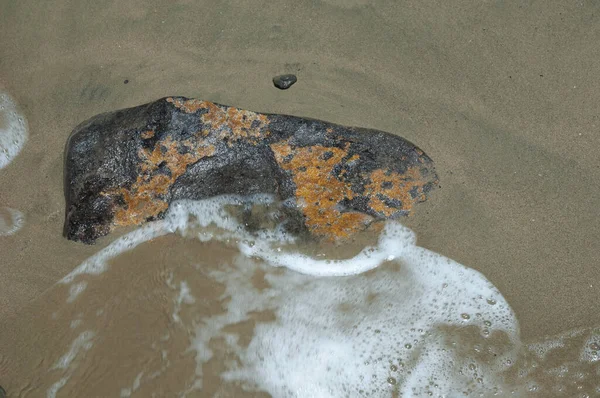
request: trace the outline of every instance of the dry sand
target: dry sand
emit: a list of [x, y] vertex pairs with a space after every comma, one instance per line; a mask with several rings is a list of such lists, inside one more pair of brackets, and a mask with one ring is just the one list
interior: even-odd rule
[[[29, 140], [21, 154], [0, 173], [0, 205], [19, 209], [27, 217], [23, 229], [13, 236], [0, 238], [0, 383], [15, 354], [13, 347], [38, 349], [46, 339], [25, 339], [45, 332], [29, 328], [24, 314], [34, 314], [38, 300], [55, 282], [110, 241], [110, 237], [91, 247], [66, 241], [61, 235], [64, 212], [62, 169], [64, 143], [75, 125], [98, 113], [148, 102], [170, 94], [195, 97], [262, 112], [291, 114], [398, 133], [424, 149], [435, 160], [442, 187], [405, 222], [418, 233], [419, 244], [482, 272], [503, 294], [516, 313], [525, 342], [578, 327], [599, 325], [600, 271], [598, 256], [600, 199], [600, 120], [598, 110], [600, 102], [600, 3], [594, 1], [494, 2], [490, 1], [428, 2], [342, 0], [261, 2], [253, 1], [198, 2], [192, 1], [18, 1], [0, 0], [0, 85], [16, 99], [29, 122]], [[281, 73], [296, 73], [299, 82], [286, 92], [275, 89], [270, 78]], [[165, 244], [161, 248], [175, 255], [177, 245]]]

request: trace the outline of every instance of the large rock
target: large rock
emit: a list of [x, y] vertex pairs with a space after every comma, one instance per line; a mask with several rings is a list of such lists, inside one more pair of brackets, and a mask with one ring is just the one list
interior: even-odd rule
[[284, 115], [262, 114], [194, 99], [168, 97], [145, 105], [98, 115], [76, 127], [67, 143], [65, 157], [65, 182], [66, 214], [64, 234], [70, 240], [91, 243], [120, 226], [135, 225], [163, 217], [171, 202], [180, 199], [201, 199], [223, 194], [240, 194], [269, 193], [289, 202], [287, 228], [319, 238], [338, 240], [347, 238], [378, 220], [409, 214], [415, 203], [423, 201], [437, 182], [432, 160], [413, 144], [398, 136], [375, 130], [342, 126], [321, 121]]

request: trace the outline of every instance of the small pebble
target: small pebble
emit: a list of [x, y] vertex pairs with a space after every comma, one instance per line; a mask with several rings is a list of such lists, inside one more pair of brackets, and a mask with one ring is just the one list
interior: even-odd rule
[[124, 84], [128, 84], [129, 82], [129, 81], [127, 78], [125, 81], [124, 79]]
[[273, 82], [275, 86], [276, 87], [282, 90], [288, 89], [290, 87], [297, 81], [297, 77], [295, 75], [291, 74], [287, 74], [285, 75], [280, 75], [273, 78]]

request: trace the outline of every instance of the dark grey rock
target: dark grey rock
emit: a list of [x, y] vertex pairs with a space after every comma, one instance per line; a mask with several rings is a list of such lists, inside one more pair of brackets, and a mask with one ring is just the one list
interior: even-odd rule
[[290, 87], [295, 83], [297, 82], [297, 78], [295, 75], [291, 74], [286, 74], [284, 75], [280, 75], [273, 78], [273, 82], [276, 87], [282, 90], [288, 89]]
[[396, 135], [374, 130], [343, 126], [316, 120], [276, 114], [262, 114], [184, 97], [168, 97], [148, 104], [98, 115], [76, 127], [69, 138], [65, 149], [65, 194], [66, 206], [64, 234], [70, 240], [92, 243], [119, 226], [136, 225], [163, 217], [171, 202], [180, 199], [198, 200], [224, 194], [248, 195], [258, 193], [269, 193], [291, 205], [286, 207], [286, 225], [289, 230], [322, 239], [343, 240], [381, 220], [409, 214], [416, 203], [424, 201], [437, 183], [437, 176], [431, 159], [413, 144]]

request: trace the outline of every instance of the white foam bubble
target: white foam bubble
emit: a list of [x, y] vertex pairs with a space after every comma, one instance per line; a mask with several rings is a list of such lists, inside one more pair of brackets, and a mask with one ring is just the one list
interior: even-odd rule
[[26, 143], [28, 132], [28, 127], [26, 119], [18, 110], [16, 104], [8, 94], [0, 92], [0, 169], [8, 165], [18, 154]]
[[[583, 361], [591, 363], [600, 363], [600, 328], [592, 332], [583, 345], [580, 356], [580, 361]], [[599, 368], [600, 372], [600, 366]]]
[[0, 236], [5, 236], [12, 235], [21, 229], [24, 223], [24, 215], [18, 210], [12, 208], [4, 207], [0, 209]]

